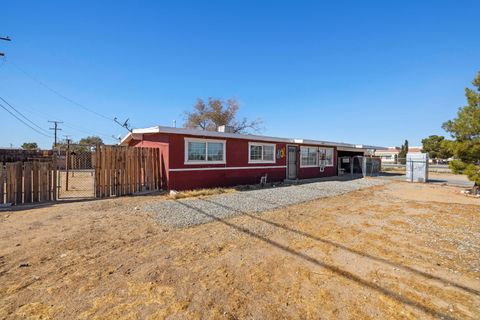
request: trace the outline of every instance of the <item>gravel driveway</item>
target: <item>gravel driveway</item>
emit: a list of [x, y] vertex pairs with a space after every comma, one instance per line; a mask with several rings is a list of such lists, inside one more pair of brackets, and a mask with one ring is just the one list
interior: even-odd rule
[[145, 211], [152, 212], [159, 223], [174, 227], [187, 227], [205, 223], [220, 219], [228, 218], [246, 213], [257, 213], [321, 198], [339, 195], [368, 187], [384, 184], [388, 182], [377, 179], [358, 179], [347, 181], [327, 181], [281, 187], [261, 189], [222, 194], [203, 198], [196, 198], [162, 201], [155, 204], [149, 204], [144, 207]]

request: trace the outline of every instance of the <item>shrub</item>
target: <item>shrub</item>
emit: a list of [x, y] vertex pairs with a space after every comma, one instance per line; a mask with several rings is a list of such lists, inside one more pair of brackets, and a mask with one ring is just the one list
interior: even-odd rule
[[470, 180], [476, 183], [476, 185], [480, 185], [480, 166], [476, 166], [472, 164], [469, 164], [464, 171], [464, 173], [468, 176], [469, 180]]
[[462, 174], [466, 168], [467, 166], [468, 165], [460, 160], [452, 160], [449, 164], [449, 168], [451, 169], [453, 173], [458, 174]]

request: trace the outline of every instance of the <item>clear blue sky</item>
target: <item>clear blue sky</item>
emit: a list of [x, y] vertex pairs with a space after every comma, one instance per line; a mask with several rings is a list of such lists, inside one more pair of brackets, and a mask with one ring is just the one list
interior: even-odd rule
[[[479, 1], [289, 1], [170, 1], [23, 1], [5, 0], [1, 4], [0, 35], [10, 35], [12, 42], [0, 42], [0, 51], [7, 53], [7, 62], [0, 61], [0, 95], [40, 126], [48, 129], [47, 119], [66, 121], [62, 133], [77, 139], [90, 133], [103, 133], [107, 142], [115, 142], [107, 137], [126, 133], [120, 127], [61, 98], [25, 74], [21, 70], [69, 98], [108, 117], [129, 118], [133, 127], [171, 125], [173, 120], [183, 124], [183, 111], [190, 109], [198, 97], [237, 98], [241, 103], [241, 116], [264, 119], [265, 135], [318, 139], [389, 146], [398, 145], [408, 138], [411, 146], [419, 144], [422, 138], [431, 134], [444, 134], [440, 123], [455, 116], [457, 108], [465, 104], [464, 91], [480, 68]], [[19, 145], [26, 141], [37, 141], [43, 147], [51, 146], [52, 139], [39, 135], [0, 109], [0, 146]]]

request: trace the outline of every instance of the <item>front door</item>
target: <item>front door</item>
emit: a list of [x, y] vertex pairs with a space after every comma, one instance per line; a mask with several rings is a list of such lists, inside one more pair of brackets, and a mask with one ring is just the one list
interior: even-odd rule
[[297, 147], [295, 146], [288, 146], [287, 167], [287, 179], [297, 179]]

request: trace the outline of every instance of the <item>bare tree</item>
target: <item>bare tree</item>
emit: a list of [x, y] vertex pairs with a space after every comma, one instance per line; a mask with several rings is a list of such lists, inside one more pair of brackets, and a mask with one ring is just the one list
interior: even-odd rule
[[262, 131], [262, 121], [258, 119], [252, 121], [247, 119], [248, 118], [237, 119], [237, 113], [240, 107], [240, 106], [237, 100], [233, 98], [224, 101], [214, 98], [209, 98], [207, 104], [203, 99], [198, 99], [191, 112], [185, 112], [185, 122], [184, 126], [188, 128], [195, 128], [204, 130], [215, 131], [221, 126], [224, 125], [232, 127], [234, 133], [241, 133], [258, 132]]

